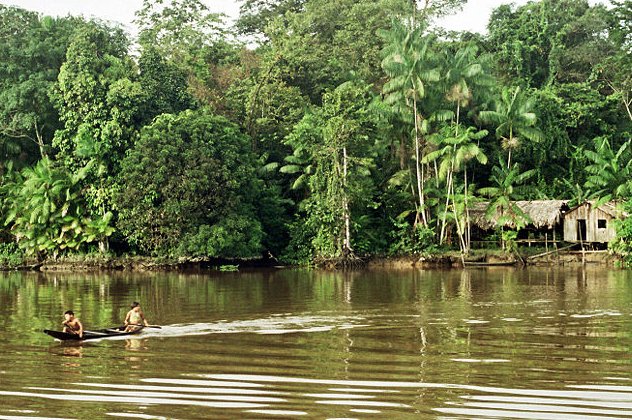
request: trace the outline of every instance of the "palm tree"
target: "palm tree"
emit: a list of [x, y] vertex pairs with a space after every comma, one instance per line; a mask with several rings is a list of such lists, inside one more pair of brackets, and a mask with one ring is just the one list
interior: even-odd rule
[[426, 210], [424, 182], [425, 178], [421, 164], [425, 143], [423, 137], [428, 131], [428, 119], [420, 111], [419, 102], [425, 97], [429, 84], [439, 81], [440, 77], [432, 48], [434, 43], [434, 37], [422, 35], [426, 27], [413, 23], [408, 27], [400, 22], [394, 22], [390, 30], [379, 33], [385, 41], [386, 46], [383, 51], [385, 57], [382, 62], [382, 68], [390, 79], [383, 87], [386, 103], [391, 106], [404, 122], [412, 123], [414, 127], [415, 167], [417, 193], [419, 202], [417, 219], [421, 218], [423, 225], [428, 226]]
[[[487, 157], [479, 147], [477, 142], [488, 134], [487, 130], [478, 131], [473, 127], [468, 127], [456, 136], [448, 135], [444, 137], [440, 137], [440, 143], [443, 147], [426, 155], [423, 162], [431, 162], [439, 160], [438, 175], [439, 179], [446, 181], [446, 205], [444, 211], [440, 236], [440, 244], [443, 243], [446, 224], [447, 214], [449, 210], [449, 202], [451, 198], [453, 203], [452, 209], [454, 213], [456, 225], [462, 251], [467, 254], [469, 247], [469, 243], [464, 238], [465, 230], [458, 220], [462, 219], [457, 213], [455, 202], [456, 198], [453, 175], [454, 173], [466, 168], [467, 162], [473, 159], [477, 160], [482, 164], [487, 164]], [[464, 186], [464, 198], [467, 194], [467, 179], [465, 179]], [[467, 201], [465, 198], [465, 213], [467, 208]]]
[[533, 99], [525, 97], [519, 86], [515, 88], [504, 88], [502, 92], [500, 100], [496, 102], [494, 111], [481, 111], [479, 115], [481, 120], [486, 123], [496, 124], [496, 137], [501, 139], [502, 148], [508, 151], [507, 169], [511, 168], [511, 159], [512, 151], [519, 147], [521, 140], [520, 136], [536, 142], [543, 140], [543, 135], [541, 131], [534, 127], [537, 119], [535, 113], [533, 113], [534, 103]]
[[[478, 48], [470, 42], [457, 50], [455, 54], [448, 54], [444, 59], [447, 70], [444, 80], [446, 87], [446, 99], [451, 103], [456, 104], [453, 138], [459, 138], [461, 108], [469, 106], [473, 98], [473, 90], [493, 85], [493, 79], [487, 71], [488, 56], [478, 55]], [[467, 198], [468, 196], [467, 169], [464, 165], [464, 191], [463, 195], [464, 199], [463, 205], [465, 214], [469, 215]], [[449, 206], [450, 193], [448, 190], [440, 238], [442, 243], [445, 228], [447, 211]], [[453, 173], [455, 169], [452, 164], [448, 169], [448, 177], [447, 187], [453, 189]], [[468, 234], [470, 232], [469, 217], [465, 217], [465, 222]], [[486, 158], [479, 149], [474, 157], [483, 156], [486, 164]], [[469, 234], [464, 249], [466, 253], [469, 249]], [[454, 155], [457, 156], [457, 144], [454, 143]], [[454, 198], [454, 190], [451, 194]]]
[[488, 56], [478, 56], [478, 47], [470, 43], [457, 50], [455, 54], [448, 54], [445, 59], [447, 70], [444, 80], [446, 84], [446, 99], [451, 103], [456, 104], [455, 119], [455, 127], [457, 136], [460, 120], [461, 108], [469, 106], [473, 98], [473, 93], [474, 89], [491, 86], [493, 83], [493, 79], [488, 73], [486, 64]]
[[[510, 168], [506, 166], [501, 158], [499, 158], [499, 165], [492, 168], [492, 173], [490, 180], [494, 186], [478, 189], [478, 193], [491, 199], [486, 211], [486, 217], [490, 220], [497, 217], [496, 223], [502, 234], [505, 225], [515, 226], [517, 229], [529, 222], [528, 216], [515, 204], [515, 200], [519, 199], [520, 187], [529, 179], [536, 174], [537, 170], [533, 169], [523, 172], [520, 171], [518, 164], [515, 164]], [[503, 249], [505, 249], [505, 244], [503, 240]]]

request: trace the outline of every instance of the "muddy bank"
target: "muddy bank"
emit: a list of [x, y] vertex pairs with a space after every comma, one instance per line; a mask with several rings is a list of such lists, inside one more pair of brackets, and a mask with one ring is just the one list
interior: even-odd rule
[[141, 257], [92, 257], [68, 257], [46, 260], [40, 262], [34, 261], [25, 261], [22, 265], [7, 267], [0, 267], [4, 271], [31, 271], [54, 272], [80, 272], [103, 271], [123, 271], [138, 272], [161, 271], [181, 271], [212, 270], [233, 271], [240, 268], [272, 267], [279, 263], [275, 260], [260, 258], [247, 259], [193, 258], [180, 258], [176, 259]]
[[[462, 268], [465, 262], [465, 267], [504, 266], [520, 266], [529, 265], [546, 266], [588, 264], [614, 266], [621, 264], [621, 258], [607, 251], [575, 251], [556, 254], [525, 256], [506, 255], [495, 251], [478, 251], [462, 258], [458, 252], [451, 252], [422, 255], [412, 255], [393, 257], [368, 257], [348, 268], [358, 268], [404, 270], [414, 268]], [[231, 271], [247, 268], [274, 268], [291, 267], [282, 265], [276, 259], [256, 258], [251, 259], [187, 258], [172, 259], [141, 257], [92, 257], [67, 257], [42, 261], [26, 261], [22, 265], [9, 267], [0, 267], [4, 271], [83, 272], [106, 271], [123, 271], [138, 272], [161, 271], [204, 271], [208, 270]], [[340, 269], [335, 264], [317, 266], [326, 269]]]

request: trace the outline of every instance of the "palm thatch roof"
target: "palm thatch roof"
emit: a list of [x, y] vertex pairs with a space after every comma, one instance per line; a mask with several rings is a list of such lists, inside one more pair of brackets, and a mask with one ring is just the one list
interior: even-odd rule
[[[527, 225], [539, 229], [544, 228], [551, 229], [562, 222], [564, 212], [568, 209], [568, 200], [534, 200], [532, 201], [516, 201], [514, 202], [518, 207], [529, 219]], [[480, 202], [473, 205], [469, 210], [470, 218], [473, 224], [483, 230], [490, 230], [496, 227], [501, 216], [498, 211], [489, 219], [485, 216], [490, 202]], [[514, 229], [517, 225], [508, 219], [503, 226]]]

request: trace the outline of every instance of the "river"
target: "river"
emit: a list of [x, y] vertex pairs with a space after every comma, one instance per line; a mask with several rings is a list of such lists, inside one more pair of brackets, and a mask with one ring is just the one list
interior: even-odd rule
[[[357, 419], [412, 418], [611, 419], [632, 418], [632, 271], [589, 268], [492, 268], [464, 270], [357, 271], [351, 273], [291, 270], [269, 270], [195, 274], [167, 273], [62, 274], [0, 273], [0, 419], [164, 419], [353, 418]], [[64, 311], [72, 308], [88, 329], [118, 325], [134, 300], [140, 301], [149, 321], [163, 329], [145, 329], [139, 336], [73, 344], [63, 344], [42, 333], [43, 329], [59, 329]]]

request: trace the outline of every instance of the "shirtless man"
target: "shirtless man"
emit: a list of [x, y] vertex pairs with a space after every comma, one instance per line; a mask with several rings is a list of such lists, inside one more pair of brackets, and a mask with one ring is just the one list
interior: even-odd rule
[[125, 332], [134, 331], [139, 325], [149, 326], [149, 324], [145, 317], [143, 312], [138, 302], [133, 302], [131, 306], [131, 310], [127, 314], [125, 318], [124, 323], [126, 328]]
[[81, 339], [83, 336], [83, 326], [79, 319], [75, 318], [73, 310], [69, 310], [64, 313], [64, 320], [61, 324], [64, 326], [63, 331], [64, 332], [78, 335]]

